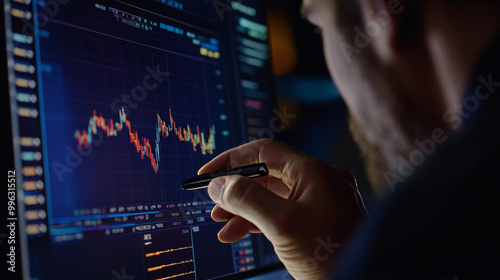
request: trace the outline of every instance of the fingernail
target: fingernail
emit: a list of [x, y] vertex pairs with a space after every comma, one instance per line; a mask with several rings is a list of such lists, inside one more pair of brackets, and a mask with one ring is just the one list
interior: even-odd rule
[[206, 164], [200, 168], [197, 173], [199, 175], [203, 174], [201, 172], [202, 169], [203, 171], [204, 167], [208, 164]]
[[221, 178], [216, 178], [210, 183], [208, 188], [208, 192], [212, 200], [217, 203], [220, 203], [221, 199], [220, 198], [221, 190], [223, 186], [225, 183], [225, 179]]

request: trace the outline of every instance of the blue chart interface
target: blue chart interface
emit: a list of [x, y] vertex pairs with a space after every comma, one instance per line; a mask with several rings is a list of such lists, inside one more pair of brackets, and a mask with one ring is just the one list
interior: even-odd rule
[[10, 92], [16, 103], [13, 125], [19, 151], [16, 158], [21, 174], [26, 250], [23, 255], [24, 275], [33, 279], [122, 279], [125, 275], [139, 279], [210, 279], [264, 267], [277, 263], [273, 250], [262, 235], [249, 235], [235, 244], [221, 244], [216, 237], [221, 225], [212, 221], [209, 214], [214, 206], [205, 190], [192, 192], [180, 190], [181, 182], [194, 176], [198, 169], [218, 154], [247, 140], [260, 137], [259, 133], [269, 122], [272, 107], [269, 78], [270, 72], [267, 28], [260, 3], [256, 1], [75, 1], [10, 1], [7, 15], [8, 53], [14, 62], [9, 70], [14, 82]]

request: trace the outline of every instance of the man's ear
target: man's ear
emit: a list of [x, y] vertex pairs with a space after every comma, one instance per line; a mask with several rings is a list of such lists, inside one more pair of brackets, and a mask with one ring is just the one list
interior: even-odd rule
[[383, 13], [388, 24], [385, 28], [388, 28], [387, 33], [388, 34], [389, 46], [393, 51], [398, 52], [410, 47], [412, 43], [419, 39], [422, 29], [422, 17], [420, 0], [369, 0], [371, 9], [374, 14], [378, 15]]

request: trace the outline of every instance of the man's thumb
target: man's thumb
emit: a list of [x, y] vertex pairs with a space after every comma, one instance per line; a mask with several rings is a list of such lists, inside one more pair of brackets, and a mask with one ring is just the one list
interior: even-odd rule
[[225, 210], [245, 219], [257, 226], [265, 235], [270, 234], [274, 235], [287, 230], [287, 217], [293, 216], [293, 209], [291, 202], [277, 195], [252, 179], [241, 176], [228, 176], [214, 179], [209, 185], [208, 192], [213, 201]]

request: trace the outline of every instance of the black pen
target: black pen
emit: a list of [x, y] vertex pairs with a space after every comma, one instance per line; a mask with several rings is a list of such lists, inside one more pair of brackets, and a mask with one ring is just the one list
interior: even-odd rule
[[238, 175], [245, 176], [250, 178], [254, 178], [268, 175], [269, 173], [265, 163], [257, 163], [259, 164], [254, 164], [230, 169], [222, 171], [214, 172], [203, 174], [187, 180], [182, 183], [181, 189], [186, 190], [195, 190], [208, 187], [208, 184], [214, 179], [218, 177], [226, 176], [231, 175]]

